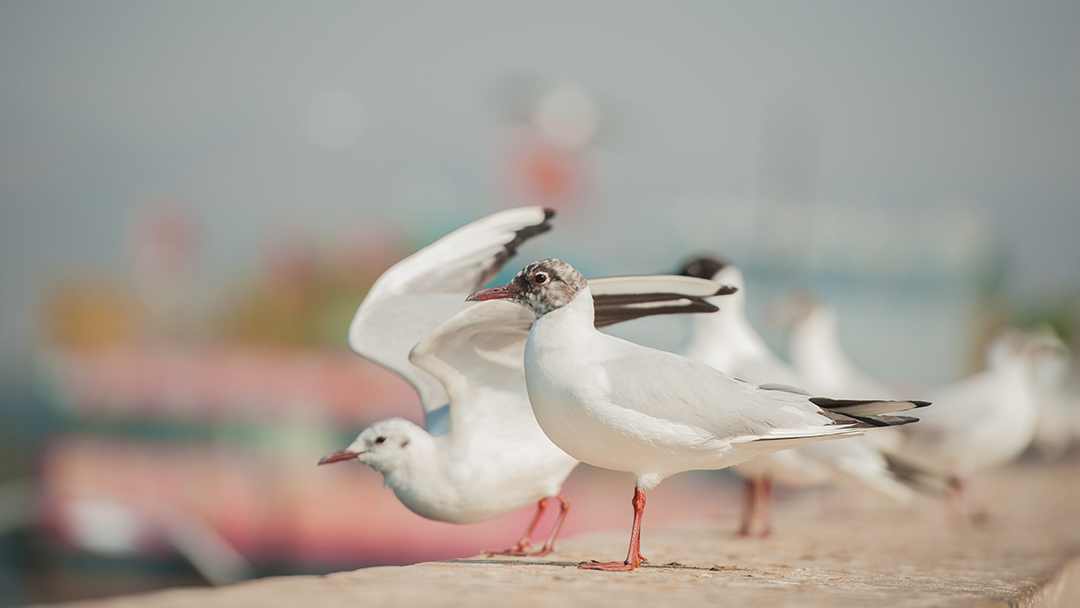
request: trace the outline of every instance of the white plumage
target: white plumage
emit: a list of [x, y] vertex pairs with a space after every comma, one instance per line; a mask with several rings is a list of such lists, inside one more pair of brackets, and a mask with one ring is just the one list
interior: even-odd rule
[[[539, 425], [553, 442], [573, 457], [593, 465], [631, 473], [635, 479], [635, 524], [626, 561], [584, 565], [587, 569], [632, 570], [640, 563], [639, 532], [645, 492], [669, 475], [686, 470], [723, 468], [764, 453], [801, 445], [810, 441], [854, 435], [870, 424], [820, 408], [816, 402], [829, 406], [831, 402], [783, 390], [763, 388], [735, 379], [711, 367], [686, 357], [644, 347], [595, 330], [592, 291], [578, 272], [561, 260], [544, 260], [528, 266], [508, 285], [475, 292], [470, 300], [511, 299], [537, 314], [525, 347], [525, 371], [530, 400]], [[886, 410], [900, 411], [921, 405], [913, 402], [895, 402]], [[854, 413], [860, 404], [843, 403]]]
[[[900, 501], [911, 500], [911, 491], [893, 476], [884, 457], [870, 435], [886, 431], [882, 429], [843, 442], [816, 442], [794, 450], [770, 453], [736, 466], [734, 470], [747, 479], [740, 534], [748, 535], [757, 527], [763, 536], [770, 532], [769, 516], [772, 482], [801, 487], [829, 484], [872, 489]], [[685, 354], [738, 378], [757, 384], [775, 383], [803, 387], [815, 393], [847, 398], [874, 399], [892, 398], [888, 391], [849, 395], [837, 386], [819, 386], [800, 374], [773, 353], [748, 320], [745, 313], [746, 291], [743, 276], [735, 266], [722, 264], [710, 258], [697, 258], [684, 265], [684, 272], [693, 272], [697, 277], [707, 273], [714, 281], [737, 287], [739, 291], [730, 296], [712, 301], [722, 309], [715, 314], [693, 318], [691, 337]]]
[[[503, 302], [467, 303], [464, 297], [495, 275], [521, 241], [547, 230], [552, 212], [533, 207], [500, 212], [455, 231], [392, 267], [378, 280], [359, 309], [350, 329], [350, 344], [357, 352], [398, 372], [417, 388], [425, 410], [426, 430], [400, 418], [379, 421], [363, 431], [349, 447], [324, 457], [320, 465], [356, 458], [378, 470], [403, 504], [422, 516], [446, 522], [465, 523], [486, 520], [537, 502], [538, 513], [510, 553], [523, 554], [530, 548], [530, 536], [549, 499], [557, 499], [560, 513], [544, 547], [531, 555], [549, 554], [569, 504], [558, 492], [577, 461], [552, 444], [537, 425], [527, 396], [523, 358], [532, 315], [518, 306]], [[700, 298], [717, 293], [718, 284], [685, 277], [619, 277], [594, 281], [606, 323], [655, 314], [716, 310]]]
[[896, 454], [924, 468], [966, 479], [977, 470], [1005, 463], [1014, 459], [1031, 443], [1037, 423], [1038, 409], [1034, 392], [1034, 365], [1044, 345], [1032, 335], [1010, 330], [998, 336], [988, 349], [986, 369], [965, 379], [936, 389], [929, 393], [935, 400], [935, 406], [918, 429], [907, 429], [904, 433], [905, 440], [896, 450]]
[[810, 294], [803, 292], [788, 297], [774, 306], [774, 313], [780, 322], [790, 327], [788, 351], [795, 370], [803, 380], [807, 389], [820, 394], [827, 394], [842, 398], [860, 399], [873, 396], [892, 398], [894, 391], [883, 383], [873, 378], [858, 368], [846, 353], [839, 340], [838, 321], [836, 311], [820, 302]]

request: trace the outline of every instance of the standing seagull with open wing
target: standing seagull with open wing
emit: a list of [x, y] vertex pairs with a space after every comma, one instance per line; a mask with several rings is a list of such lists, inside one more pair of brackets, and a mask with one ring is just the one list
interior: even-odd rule
[[[523, 358], [532, 315], [518, 307], [503, 303], [466, 304], [463, 297], [493, 277], [518, 244], [530, 236], [547, 230], [551, 212], [536, 207], [501, 212], [457, 230], [391, 268], [378, 280], [358, 312], [350, 330], [350, 343], [358, 352], [398, 372], [418, 388], [426, 414], [426, 430], [398, 417], [380, 421], [365, 429], [350, 446], [322, 458], [320, 465], [357, 459], [382, 473], [386, 482], [409, 509], [427, 518], [456, 523], [480, 522], [537, 502], [538, 511], [518, 543], [505, 552], [517, 555], [528, 553], [532, 532], [552, 497], [558, 501], [559, 514], [544, 547], [531, 555], [548, 555], [570, 503], [558, 492], [577, 462], [549, 441], [535, 422], [526, 393]], [[701, 299], [721, 290], [715, 283], [682, 277], [619, 277], [596, 280], [598, 326], [654, 314], [716, 311]]]

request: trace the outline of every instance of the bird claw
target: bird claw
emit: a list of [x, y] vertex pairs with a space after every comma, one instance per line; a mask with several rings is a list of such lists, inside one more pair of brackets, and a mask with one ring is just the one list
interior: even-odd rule
[[636, 569], [638, 565], [626, 561], [618, 562], [606, 562], [591, 561], [579, 563], [578, 569], [609, 571], [631, 571]]
[[494, 556], [499, 555], [520, 557], [534, 555], [527, 552], [531, 547], [531, 543], [526, 542], [524, 543], [519, 542], [513, 546], [503, 551], [493, 551], [489, 550], [482, 552], [486, 556]]

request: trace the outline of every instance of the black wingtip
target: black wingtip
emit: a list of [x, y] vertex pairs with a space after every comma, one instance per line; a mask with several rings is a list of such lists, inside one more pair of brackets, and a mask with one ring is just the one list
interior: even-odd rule
[[518, 246], [533, 237], [551, 230], [552, 226], [548, 222], [555, 214], [554, 209], [544, 208], [544, 219], [539, 223], [527, 226], [515, 231], [513, 239], [506, 243], [501, 251], [492, 258], [476, 287], [478, 287], [485, 284], [495, 277], [512, 257], [516, 255]]
[[728, 264], [718, 258], [711, 256], [703, 255], [691, 259], [684, 263], [677, 274], [699, 278], [711, 279]]
[[866, 424], [876, 427], [896, 426], [910, 424], [919, 421], [919, 418], [910, 416], [892, 415], [877, 415], [863, 416], [848, 414], [848, 416]]
[[[631, 320], [652, 316], [679, 314], [690, 314], [711, 313], [719, 311], [718, 307], [698, 298], [683, 296], [675, 298], [669, 297], [677, 294], [636, 294], [632, 296], [621, 295], [615, 296], [594, 296], [594, 326], [598, 329]], [[672, 302], [666, 305], [658, 304], [662, 302]], [[639, 304], [651, 304], [643, 307]]]
[[900, 401], [878, 400], [838, 399], [819, 397], [810, 397], [809, 401], [822, 408], [825, 415], [838, 422], [843, 422], [844, 418], [858, 420], [862, 425], [875, 426], [892, 426], [908, 424], [919, 421], [917, 417], [890, 415], [888, 410], [883, 411], [879, 408], [871, 407], [877, 404], [894, 403], [898, 404], [909, 403], [913, 404], [914, 408], [905, 408], [899, 411], [907, 411], [931, 404], [925, 401]]
[[737, 287], [729, 285], [721, 285], [719, 289], [712, 295], [716, 296], [729, 295], [736, 293], [739, 289]]
[[912, 409], [929, 406], [931, 403], [927, 401], [909, 400], [865, 399], [844, 399], [824, 397], [813, 397], [809, 400], [820, 407], [828, 409], [836, 408], [851, 407], [879, 403], [886, 403], [890, 402], [899, 403], [911, 403], [915, 407], [906, 409]]
[[904, 425], [919, 422], [918, 418], [908, 416], [886, 415], [882, 414], [870, 415], [860, 415], [848, 413], [841, 413], [829, 410], [823, 410], [821, 413], [832, 421], [832, 424], [844, 425], [853, 428], [875, 428]]

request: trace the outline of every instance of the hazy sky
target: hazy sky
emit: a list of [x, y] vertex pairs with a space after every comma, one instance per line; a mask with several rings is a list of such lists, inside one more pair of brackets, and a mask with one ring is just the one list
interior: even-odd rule
[[[609, 226], [643, 226], [664, 222], [664, 203], [678, 197], [751, 198], [767, 190], [769, 125], [790, 115], [813, 131], [814, 148], [802, 193], [811, 199], [917, 210], [944, 203], [978, 210], [997, 224], [1008, 250], [1010, 288], [1021, 293], [1080, 283], [1080, 2], [625, 2], [48, 2], [0, 1], [0, 339], [10, 346], [26, 339], [40, 277], [61, 268], [111, 268], [124, 264], [131, 211], [152, 196], [176, 196], [197, 213], [209, 231], [207, 266], [230, 272], [250, 264], [262, 234], [279, 222], [298, 222], [330, 234], [380, 208], [421, 222], [424, 216], [474, 218], [496, 207], [500, 79], [526, 71], [567, 79], [596, 94], [614, 119], [611, 137], [596, 157], [597, 181]], [[310, 108], [326, 91], [352, 94], [363, 106], [357, 143], [335, 152], [311, 134]]]

